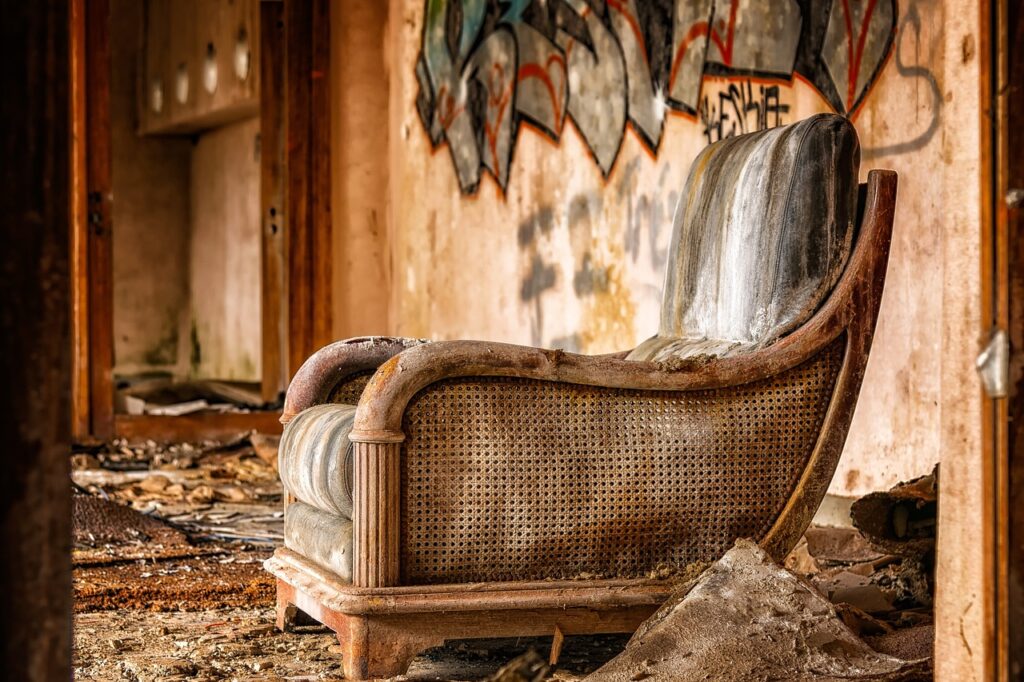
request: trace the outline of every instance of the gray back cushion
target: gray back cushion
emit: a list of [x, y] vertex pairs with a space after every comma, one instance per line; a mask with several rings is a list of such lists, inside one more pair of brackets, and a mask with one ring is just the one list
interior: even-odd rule
[[675, 217], [664, 289], [659, 333], [633, 350], [628, 359], [664, 361], [706, 355], [724, 356], [765, 346], [807, 321], [828, 295], [839, 278], [849, 254], [855, 227], [860, 149], [856, 131], [845, 116], [822, 114], [790, 125], [727, 139], [708, 146], [693, 162]]

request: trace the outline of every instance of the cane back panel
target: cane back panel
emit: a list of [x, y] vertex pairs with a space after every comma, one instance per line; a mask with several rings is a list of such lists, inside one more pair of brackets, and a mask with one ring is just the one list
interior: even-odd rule
[[719, 558], [739, 537], [763, 538], [787, 502], [816, 444], [842, 361], [844, 343], [841, 338], [804, 364], [772, 378], [731, 388], [686, 392], [611, 389], [514, 378], [459, 378], [432, 384], [409, 402], [404, 419], [405, 440], [401, 455], [401, 565], [403, 584], [414, 584], [586, 577], [637, 577]]
[[346, 377], [335, 386], [332, 390], [327, 402], [332, 403], [339, 403], [351, 405], [357, 405], [366, 386], [376, 371], [371, 369], [356, 373]]

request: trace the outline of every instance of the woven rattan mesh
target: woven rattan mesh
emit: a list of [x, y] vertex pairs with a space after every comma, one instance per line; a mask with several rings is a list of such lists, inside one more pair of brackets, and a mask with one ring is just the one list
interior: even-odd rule
[[369, 370], [348, 376], [333, 389], [327, 402], [353, 405], [357, 405], [368, 382], [375, 372], [375, 370]]
[[511, 378], [473, 378], [449, 380], [428, 387], [411, 401], [406, 411], [401, 462], [402, 577], [405, 584], [586, 577], [635, 577], [717, 558], [739, 537], [762, 538], [784, 507], [816, 443], [842, 359], [841, 340], [811, 360], [772, 379], [726, 389], [687, 392], [620, 390]]

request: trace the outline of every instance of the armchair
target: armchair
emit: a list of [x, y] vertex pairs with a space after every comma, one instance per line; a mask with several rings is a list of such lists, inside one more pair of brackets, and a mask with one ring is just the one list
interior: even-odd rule
[[280, 472], [286, 490], [285, 543], [265, 565], [278, 580], [278, 625], [284, 629], [299, 609], [338, 633], [347, 679], [400, 675], [418, 652], [448, 639], [562, 633], [630, 632], [657, 609], [681, 578], [721, 556], [739, 537], [750, 537], [780, 560], [801, 536], [825, 493], [844, 444], [865, 369], [883, 288], [895, 203], [896, 173], [876, 170], [858, 187], [859, 146], [852, 126], [844, 117], [821, 115], [792, 125], [725, 140], [707, 147], [694, 162], [675, 218], [659, 333], [630, 352], [596, 357], [489, 342], [366, 338], [334, 343], [312, 356], [292, 380], [285, 406]]

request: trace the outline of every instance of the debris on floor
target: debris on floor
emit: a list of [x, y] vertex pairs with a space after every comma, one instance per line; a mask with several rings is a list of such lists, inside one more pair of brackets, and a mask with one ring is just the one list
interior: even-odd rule
[[142, 514], [132, 509], [101, 498], [76, 493], [72, 499], [73, 537], [74, 548], [80, 550], [93, 549], [106, 545], [144, 545], [148, 548], [181, 546], [188, 544], [186, 534], [159, 519]]
[[[291, 635], [274, 629], [275, 582], [261, 565], [282, 538], [281, 489], [276, 472], [278, 437], [259, 434], [241, 434], [229, 440], [197, 443], [114, 442], [82, 450], [72, 456], [74, 483], [81, 494], [75, 496], [75, 534], [74, 570], [76, 679], [97, 680], [341, 679], [341, 661], [335, 636], [322, 626], [301, 628]], [[551, 637], [457, 641], [419, 655], [406, 680], [480, 680], [492, 675], [510, 661], [531, 651], [547, 651], [552, 647]], [[576, 681], [619, 653], [629, 637], [622, 635], [566, 638], [560, 664], [546, 679]], [[508, 671], [528, 669], [521, 666], [505, 666]]]
[[623, 653], [585, 680], [592, 682], [651, 680], [706, 680], [711, 670], [715, 680], [815, 680], [830, 679], [923, 680], [931, 678], [928, 658], [903, 660], [874, 650], [842, 622], [834, 605], [800, 577], [774, 563], [755, 543], [741, 539], [726, 555], [692, 583], [681, 589], [636, 632]]
[[[246, 432], [228, 440], [193, 443], [115, 442], [81, 449], [72, 455], [75, 541], [74, 560], [76, 679], [181, 680], [341, 680], [341, 660], [335, 636], [323, 627], [311, 626], [286, 635], [273, 629], [275, 582], [261, 564], [282, 541], [281, 486], [276, 472], [279, 437]], [[687, 679], [688, 670], [698, 679], [720, 669], [738, 679], [757, 679], [757, 673], [824, 679], [848, 674], [851, 679], [927, 679], [932, 649], [931, 595], [934, 560], [935, 476], [865, 498], [853, 506], [858, 529], [811, 527], [784, 563], [791, 573], [765, 562], [756, 547], [742, 544], [728, 555], [737, 577], [717, 565], [690, 584], [695, 587], [663, 610], [631, 640], [627, 635], [576, 636], [554, 643], [551, 637], [456, 641], [420, 654], [404, 680], [577, 681], [611, 661], [593, 680]], [[705, 639], [677, 650], [670, 644], [703, 633]], [[758, 652], [764, 659], [742, 665], [744, 652]], [[734, 593], [728, 601], [714, 592], [731, 585]], [[557, 648], [562, 652], [553, 666], [543, 657]], [[781, 627], [795, 623], [806, 629], [794, 632]], [[677, 620], [692, 614], [694, 626]]]
[[803, 572], [819, 590], [834, 603], [846, 609], [844, 618], [853, 627], [855, 622], [863, 624], [867, 631], [859, 634], [878, 635], [878, 626], [850, 615], [855, 610], [869, 615], [890, 632], [912, 627], [931, 628], [934, 585], [934, 560], [938, 475], [937, 468], [931, 475], [895, 486], [891, 491], [870, 494], [853, 503], [851, 516], [856, 529], [810, 528], [805, 535], [811, 562], [803, 567], [812, 569]]
[[132, 415], [180, 416], [202, 412], [248, 412], [254, 410], [280, 409], [280, 401], [269, 403], [263, 400], [258, 383], [206, 380], [197, 380], [185, 382], [175, 381], [170, 376], [141, 376], [137, 377], [123, 377], [118, 379], [115, 401], [118, 411]]
[[91, 451], [72, 455], [72, 480], [82, 491], [127, 505], [148, 515], [155, 515], [189, 532], [193, 539], [240, 541], [271, 546], [283, 540], [282, 491], [276, 468], [276, 437], [245, 433], [226, 441], [207, 441], [200, 443], [159, 444], [151, 441], [129, 446], [125, 441], [116, 441]]
[[[231, 607], [264, 607], [273, 604], [275, 582], [261, 567], [283, 535], [281, 490], [276, 471], [276, 457], [266, 457], [266, 451], [277, 441], [254, 434], [242, 434], [223, 442], [160, 444], [150, 441], [133, 445], [118, 441], [73, 455], [72, 479], [80, 494], [74, 495], [74, 567], [75, 611], [81, 613], [113, 609], [136, 609], [188, 612]], [[253, 443], [258, 442], [265, 454], [262, 458]]]
[[[130, 609], [82, 613], [75, 616], [75, 680], [169, 682], [228, 680], [275, 681], [330, 681], [343, 679], [337, 640], [331, 631], [319, 626], [297, 627], [293, 633], [282, 633], [273, 626], [274, 612], [270, 606], [259, 608], [227, 608], [194, 612], [150, 612]], [[521, 656], [532, 651], [547, 651], [552, 638], [525, 637], [452, 642], [419, 655], [402, 680], [466, 682], [489, 679], [504, 682], [524, 682], [542, 678], [500, 676], [518, 672], [528, 674], [530, 667]], [[591, 637], [566, 637], [564, 661], [545, 680], [576, 682], [621, 651], [628, 637], [604, 635]], [[543, 661], [536, 652], [526, 661]]]
[[73, 572], [74, 594], [74, 608], [76, 613], [131, 609], [168, 612], [188, 612], [224, 608], [268, 607], [274, 604], [276, 583], [261, 565], [270, 555], [270, 551], [222, 544], [198, 547], [202, 554], [177, 558], [154, 556], [103, 565], [76, 565]]

